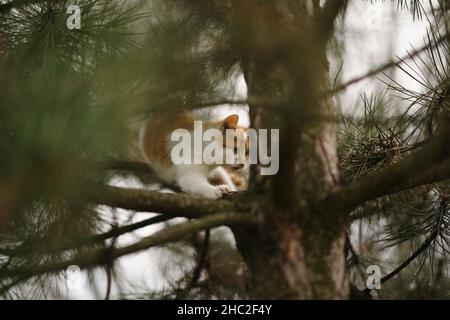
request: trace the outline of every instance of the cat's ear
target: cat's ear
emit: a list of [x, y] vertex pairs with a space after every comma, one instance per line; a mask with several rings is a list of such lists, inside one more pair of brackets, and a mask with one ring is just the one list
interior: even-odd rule
[[239, 120], [239, 116], [237, 114], [233, 114], [224, 119], [223, 124], [224, 129], [236, 129]]

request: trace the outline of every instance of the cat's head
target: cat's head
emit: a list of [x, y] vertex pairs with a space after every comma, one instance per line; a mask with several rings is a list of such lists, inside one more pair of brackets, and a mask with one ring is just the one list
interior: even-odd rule
[[223, 139], [222, 143], [224, 148], [225, 163], [229, 163], [231, 162], [234, 164], [225, 164], [225, 166], [230, 168], [234, 170], [240, 170], [246, 167], [248, 163], [249, 149], [248, 129], [244, 127], [238, 125], [239, 119], [239, 115], [233, 114], [224, 119], [221, 123], [221, 127]]

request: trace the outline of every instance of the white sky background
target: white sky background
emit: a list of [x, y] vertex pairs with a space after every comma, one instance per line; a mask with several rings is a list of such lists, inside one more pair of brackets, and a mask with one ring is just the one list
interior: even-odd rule
[[[396, 9], [397, 1], [379, 3], [370, 5], [369, 1], [353, 0], [348, 10], [345, 23], [344, 32], [341, 36], [345, 39], [344, 61], [341, 80], [345, 82], [389, 61], [394, 56], [404, 56], [411, 46], [422, 47], [427, 24], [425, 21], [413, 21], [412, 16], [408, 10], [400, 11]], [[160, 265], [171, 261], [176, 269], [183, 264], [163, 249], [155, 248], [119, 259], [118, 264], [123, 286], [132, 292], [151, 288], [157, 290], [163, 288], [166, 276], [161, 269]], [[89, 289], [89, 281], [85, 272], [70, 274], [70, 287], [67, 291], [67, 297], [71, 299], [94, 299], [103, 298], [106, 290], [105, 272], [99, 269], [96, 273], [98, 296], [94, 290]], [[340, 97], [345, 110], [355, 106], [361, 93], [379, 92], [384, 85], [376, 79], [369, 79], [352, 86]], [[141, 229], [133, 233], [122, 236], [118, 239], [117, 245], [122, 246], [133, 243], [141, 237], [148, 235], [159, 229], [163, 225], [158, 225]], [[237, 99], [245, 99], [246, 89], [243, 77], [239, 77], [232, 86], [235, 90]], [[389, 70], [402, 83], [413, 87], [417, 85], [398, 70]], [[135, 180], [116, 179], [113, 184], [131, 187], [141, 187]], [[230, 113], [230, 108], [225, 106], [214, 112], [213, 117], [219, 117], [226, 113]], [[140, 213], [133, 216], [131, 223], [150, 217], [149, 213]], [[245, 111], [241, 111], [242, 125], [248, 125], [248, 118]], [[120, 217], [129, 217], [130, 213], [123, 210], [118, 210]], [[117, 283], [114, 283], [111, 298], [117, 297]], [[171, 277], [178, 278], [180, 272], [171, 272]], [[336, 65], [332, 65], [332, 76], [336, 71]]]
[[[370, 5], [364, 0], [352, 1], [346, 17], [344, 34], [342, 35], [345, 39], [344, 62], [342, 76], [344, 82], [361, 75], [387, 62], [394, 57], [404, 57], [413, 47], [418, 48], [424, 45], [423, 38], [426, 34], [427, 21], [414, 21], [409, 10], [397, 10], [397, 1], [391, 1]], [[362, 92], [368, 93], [380, 93], [385, 85], [374, 78], [360, 82], [350, 87], [343, 97], [343, 102], [349, 108], [354, 106]], [[397, 68], [388, 69], [387, 73], [394, 77], [402, 83], [411, 88], [419, 89], [417, 83], [413, 81]]]

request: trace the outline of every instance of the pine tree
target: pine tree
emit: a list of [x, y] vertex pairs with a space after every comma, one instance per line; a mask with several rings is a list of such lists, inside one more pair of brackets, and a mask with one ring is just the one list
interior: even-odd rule
[[[268, 298], [272, 299], [353, 298], [448, 298], [449, 278], [447, 267], [450, 204], [449, 3], [441, 0], [425, 5], [424, 1], [396, 1], [399, 10], [410, 10], [412, 19], [427, 19], [429, 26], [425, 45], [345, 83], [329, 70], [342, 44], [338, 34], [349, 4], [347, 0], [310, 1], [210, 0], [123, 1], [119, 0], [0, 0], [0, 295], [6, 298], [38, 296], [52, 290], [52, 283], [72, 266], [85, 270], [104, 269], [108, 277], [108, 298], [117, 259], [155, 247], [165, 247], [186, 262], [194, 262], [168, 289], [158, 292], [129, 289], [122, 297], [192, 298]], [[142, 119], [188, 110], [202, 110], [224, 104], [249, 108], [252, 129], [280, 129], [280, 170], [275, 176], [260, 175], [258, 165], [251, 167], [248, 191], [215, 201], [183, 194], [173, 186], [162, 183], [144, 163], [136, 161], [137, 128]], [[384, 88], [400, 98], [364, 95], [356, 108], [345, 112], [338, 95], [362, 80], [377, 76], [396, 68], [422, 85], [420, 92], [409, 89], [385, 73]], [[137, 223], [120, 222], [116, 214], [106, 215], [102, 207], [157, 214]], [[116, 245], [118, 237], [163, 222], [164, 228], [127, 246]], [[247, 99], [236, 99], [235, 93], [224, 89], [226, 82], [240, 73], [244, 76], [248, 91]], [[382, 266], [382, 291], [366, 288], [367, 266]], [[112, 178], [134, 176], [147, 188], [136, 189], [111, 185]], [[228, 225], [236, 242], [236, 249], [223, 240], [214, 228]], [[69, 28], [67, 22], [73, 13], [66, 9], [75, 3], [80, 10], [80, 28]], [[368, 8], [377, 1], [364, 1]], [[183, 222], [173, 222], [173, 218], [184, 218]], [[169, 188], [176, 193], [160, 192]]]

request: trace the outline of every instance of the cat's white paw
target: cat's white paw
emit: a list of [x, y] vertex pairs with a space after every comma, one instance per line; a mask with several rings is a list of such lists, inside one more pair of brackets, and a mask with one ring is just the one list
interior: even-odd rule
[[231, 192], [231, 190], [229, 186], [227, 185], [219, 185], [214, 187], [215, 191], [216, 200], [217, 199], [222, 198], [227, 194]]

